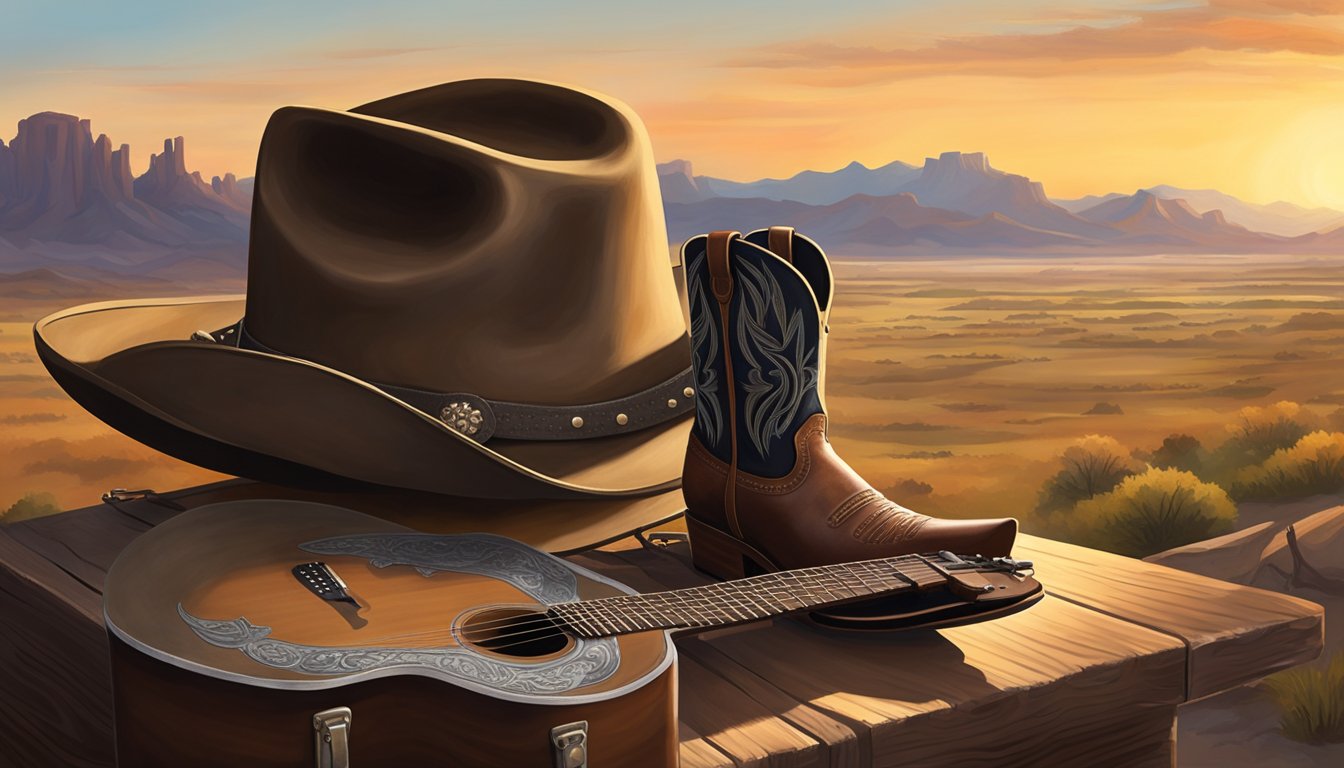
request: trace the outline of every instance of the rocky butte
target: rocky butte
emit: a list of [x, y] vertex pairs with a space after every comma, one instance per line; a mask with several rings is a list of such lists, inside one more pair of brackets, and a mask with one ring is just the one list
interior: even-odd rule
[[232, 174], [207, 182], [186, 167], [183, 137], [165, 141], [163, 154], [151, 155], [149, 171], [137, 178], [131, 173], [129, 145], [115, 147], [105, 134], [94, 138], [89, 120], [54, 112], [43, 112], [19, 121], [17, 135], [7, 146], [0, 140], [0, 254], [35, 248], [50, 250], [52, 243], [96, 245], [119, 251], [246, 244], [251, 191], [241, 187]]

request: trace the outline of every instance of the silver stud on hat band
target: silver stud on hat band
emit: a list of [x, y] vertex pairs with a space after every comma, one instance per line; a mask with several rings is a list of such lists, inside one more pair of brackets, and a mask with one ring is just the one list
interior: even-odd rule
[[[369, 381], [365, 382], [416, 410], [439, 420], [455, 432], [481, 443], [497, 438], [519, 440], [578, 440], [604, 437], [658, 426], [688, 415], [693, 407], [693, 370], [689, 366], [666, 380], [643, 390], [610, 400], [568, 405], [544, 405], [494, 400], [470, 392], [434, 391]], [[284, 357], [291, 356], [262, 344], [249, 334], [242, 320], [215, 332], [194, 335], [201, 342], [207, 334], [214, 342]], [[677, 394], [685, 394], [685, 399], [677, 399]]]

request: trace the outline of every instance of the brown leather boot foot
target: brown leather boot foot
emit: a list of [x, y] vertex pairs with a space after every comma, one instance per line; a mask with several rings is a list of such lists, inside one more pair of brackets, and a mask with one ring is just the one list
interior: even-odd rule
[[797, 462], [791, 472], [779, 478], [765, 478], [737, 471], [734, 492], [734, 513], [731, 518], [724, 503], [730, 467], [712, 455], [692, 434], [682, 481], [693, 555], [697, 567], [722, 579], [763, 572], [946, 550], [961, 554], [979, 554], [994, 557], [1010, 555], [1018, 527], [1013, 518], [953, 520], [928, 517], [892, 502], [861, 478], [834, 451], [825, 435], [826, 414], [820, 413], [809, 418], [795, 435]]

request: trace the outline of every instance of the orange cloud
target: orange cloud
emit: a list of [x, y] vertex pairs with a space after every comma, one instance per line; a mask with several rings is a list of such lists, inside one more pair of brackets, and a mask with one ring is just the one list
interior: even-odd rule
[[1318, 15], [1344, 15], [1344, 0], [1210, 0], [1209, 5], [1213, 8], [1224, 8], [1236, 11], [1258, 13], [1266, 15], [1287, 14]]
[[[869, 72], [868, 80], [953, 74], [1044, 76], [1074, 74], [1076, 70], [1061, 63], [1122, 61], [1127, 69], [1138, 59], [1159, 59], [1197, 50], [1278, 53], [1282, 52], [1331, 56], [1344, 54], [1344, 28], [1284, 19], [1225, 14], [1220, 8], [1210, 7], [1142, 13], [1136, 21], [1106, 26], [1078, 26], [1060, 32], [1024, 34], [992, 34], [942, 39], [925, 48], [887, 49], [870, 46], [847, 46], [824, 41], [798, 42], [766, 46], [726, 62], [729, 66], [774, 69], [836, 69]], [[1289, 7], [1309, 8], [1315, 14], [1344, 13], [1344, 0], [1312, 3], [1305, 0], [1226, 1], [1283, 16]]]

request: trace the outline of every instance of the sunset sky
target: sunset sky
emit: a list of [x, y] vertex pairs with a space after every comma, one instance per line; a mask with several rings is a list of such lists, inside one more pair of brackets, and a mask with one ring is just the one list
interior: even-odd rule
[[92, 118], [94, 131], [132, 145], [137, 173], [166, 136], [186, 135], [189, 166], [208, 176], [229, 171], [251, 176], [258, 140], [269, 112], [288, 103], [340, 108], [426, 85], [475, 76], [524, 76], [578, 84], [623, 98], [645, 117], [659, 159], [691, 158], [698, 173], [740, 179], [789, 175], [804, 168], [831, 170], [854, 160], [873, 166], [897, 159], [913, 163], [946, 150], [985, 151], [996, 167], [1040, 179], [1054, 198], [1126, 190], [1157, 184], [1216, 188], [1259, 203], [1278, 199], [1344, 208], [1344, 0], [1211, 0], [1207, 2], [865, 1], [570, 0], [561, 2], [414, 0], [377, 3], [336, 0], [235, 0], [206, 4], [174, 2], [51, 2], [6, 0], [0, 20], [0, 138], [11, 139], [18, 119], [48, 109]]

